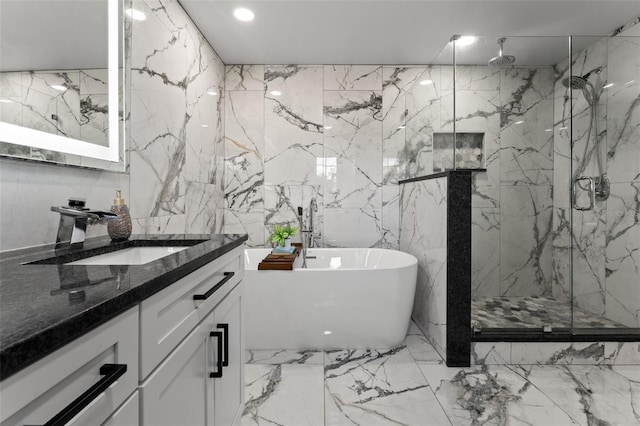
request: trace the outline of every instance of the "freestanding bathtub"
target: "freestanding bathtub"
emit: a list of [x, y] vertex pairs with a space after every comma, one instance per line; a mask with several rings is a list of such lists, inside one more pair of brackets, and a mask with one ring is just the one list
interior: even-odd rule
[[403, 343], [410, 319], [417, 276], [417, 259], [412, 255], [393, 250], [348, 248], [344, 249], [308, 249], [307, 269], [298, 268], [291, 271], [257, 271], [257, 264], [269, 253], [271, 249], [245, 249], [245, 292], [243, 309], [245, 313], [246, 349], [358, 349], [391, 348]]

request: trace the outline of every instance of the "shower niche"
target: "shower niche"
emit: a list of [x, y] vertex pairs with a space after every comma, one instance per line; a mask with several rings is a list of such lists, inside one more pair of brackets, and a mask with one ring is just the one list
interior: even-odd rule
[[483, 169], [485, 166], [485, 159], [484, 132], [460, 132], [456, 133], [454, 150], [454, 133], [450, 132], [433, 132], [433, 172], [441, 172], [454, 169]]

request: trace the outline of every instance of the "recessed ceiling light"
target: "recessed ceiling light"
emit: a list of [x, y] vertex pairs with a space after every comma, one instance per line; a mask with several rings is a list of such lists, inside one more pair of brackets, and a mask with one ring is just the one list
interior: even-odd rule
[[324, 126], [324, 129], [328, 129], [326, 130], [332, 129], [332, 126]]
[[50, 87], [56, 90], [61, 91], [66, 91], [68, 88], [66, 86], [62, 85], [51, 84]]
[[217, 95], [217, 92], [213, 90], [208, 90], [206, 93], [208, 94], [206, 95], [215, 96]]
[[461, 37], [455, 41], [457, 47], [458, 46], [467, 46], [472, 44], [478, 39], [474, 36], [463, 36]]
[[603, 86], [604, 89], [612, 87], [615, 84], [613, 83], [609, 83]]
[[280, 96], [283, 94], [280, 91], [274, 90], [269, 93], [273, 96]]
[[0, 99], [0, 102], [3, 103], [13, 103], [13, 101], [9, 99]]
[[248, 22], [253, 20], [255, 16], [254, 12], [246, 8], [236, 8], [233, 13], [237, 20]]
[[142, 12], [138, 10], [132, 8], [128, 8], [125, 13], [131, 18], [138, 21], [142, 21], [146, 20], [146, 15]]
[[433, 81], [429, 79], [427, 79], [420, 81], [419, 84], [425, 86], [430, 85], [434, 83]]
[[207, 128], [210, 126], [206, 124], [201, 124], [201, 127], [203, 128]]
[[326, 335], [331, 335], [332, 333], [332, 331], [328, 330], [323, 331], [323, 334]]

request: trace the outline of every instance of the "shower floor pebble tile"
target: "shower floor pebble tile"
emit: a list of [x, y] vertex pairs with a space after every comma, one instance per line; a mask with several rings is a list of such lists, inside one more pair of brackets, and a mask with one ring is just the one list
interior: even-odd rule
[[438, 426], [455, 425], [603, 425], [607, 424], [625, 426], [640, 425], [640, 369], [636, 366], [580, 365], [479, 365], [467, 368], [448, 368], [414, 325], [409, 330], [405, 343], [395, 349], [319, 351], [247, 351], [245, 370], [245, 408], [240, 426], [268, 425], [297, 426], [357, 425], [361, 426], [390, 425]]

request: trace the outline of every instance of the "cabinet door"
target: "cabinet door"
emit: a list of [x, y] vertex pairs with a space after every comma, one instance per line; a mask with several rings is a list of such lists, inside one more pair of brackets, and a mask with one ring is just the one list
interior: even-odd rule
[[210, 336], [211, 318], [198, 325], [160, 365], [147, 379], [140, 387], [141, 397], [142, 424], [150, 426], [201, 426], [213, 423], [207, 419], [208, 412], [207, 405], [212, 395], [208, 395], [208, 387], [209, 375], [212, 365], [207, 346], [215, 346], [216, 342], [210, 345], [208, 340], [216, 338]]
[[139, 426], [139, 401], [138, 392], [136, 391], [105, 423], [101, 426]]
[[230, 426], [239, 422], [244, 401], [244, 347], [243, 324], [241, 314], [243, 287], [243, 281], [214, 309], [214, 319], [216, 328], [224, 330], [223, 343], [224, 341], [223, 360], [227, 365], [223, 367], [222, 377], [213, 379], [215, 414], [214, 412], [215, 426]]

